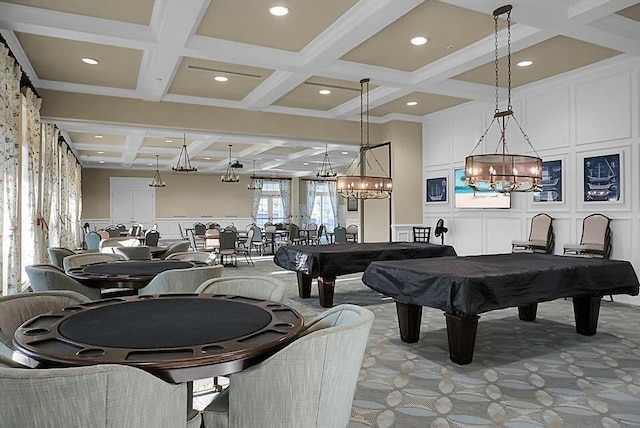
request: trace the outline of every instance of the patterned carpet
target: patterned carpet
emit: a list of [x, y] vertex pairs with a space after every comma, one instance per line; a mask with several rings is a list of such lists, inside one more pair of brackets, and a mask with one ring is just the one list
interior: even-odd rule
[[[613, 302], [602, 301], [597, 335], [589, 337], [578, 335], [575, 330], [571, 300], [558, 300], [539, 305], [537, 320], [531, 323], [520, 321], [514, 308], [482, 314], [479, 322], [473, 363], [461, 367], [449, 361], [444, 316], [441, 310], [424, 308], [420, 341], [413, 344], [403, 343], [399, 337], [394, 303], [367, 288], [357, 274], [338, 278], [334, 304], [350, 303], [366, 306], [376, 314], [355, 395], [349, 428], [374, 427], [494, 427], [640, 427], [640, 308]], [[239, 268], [225, 268], [223, 276], [248, 275], [272, 275], [288, 285], [286, 302], [308, 318], [324, 311], [318, 302], [317, 289], [314, 283], [311, 300], [298, 298], [295, 274], [277, 267], [269, 256], [256, 260], [254, 268], [239, 260]]]

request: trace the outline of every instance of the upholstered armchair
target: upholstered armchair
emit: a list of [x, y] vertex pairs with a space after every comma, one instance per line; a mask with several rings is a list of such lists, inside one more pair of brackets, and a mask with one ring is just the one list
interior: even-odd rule
[[0, 362], [8, 366], [23, 366], [13, 359], [13, 337], [18, 327], [28, 320], [40, 314], [91, 301], [90, 299], [79, 293], [72, 291], [47, 291], [43, 292], [23, 293], [4, 296], [0, 296]]
[[47, 250], [49, 257], [51, 261], [51, 264], [62, 269], [64, 268], [63, 263], [63, 259], [68, 256], [77, 254], [75, 252], [69, 249], [62, 247], [49, 247]]
[[179, 252], [183, 252], [188, 251], [190, 246], [189, 241], [185, 240], [176, 241], [169, 245], [165, 252], [157, 257], [161, 259], [165, 259], [171, 254]]
[[92, 300], [96, 300], [101, 298], [101, 290], [97, 288], [92, 288], [84, 285], [66, 275], [63, 271], [52, 265], [40, 264], [42, 265], [31, 265], [24, 267], [31, 283], [31, 288], [36, 291], [70, 290], [82, 294]]
[[216, 294], [224, 294], [241, 296], [263, 300], [269, 300], [279, 302], [283, 302], [286, 289], [286, 285], [268, 278], [256, 276], [246, 276], [244, 277], [230, 277], [216, 278], [205, 281], [196, 289], [195, 293]]
[[206, 251], [185, 251], [171, 254], [165, 259], [168, 260], [194, 261], [204, 262], [211, 266], [215, 265], [217, 260], [217, 256], [215, 253]]
[[63, 267], [65, 271], [66, 271], [72, 268], [84, 266], [88, 264], [105, 262], [109, 262], [125, 260], [123, 256], [117, 254], [107, 253], [82, 253], [69, 256], [65, 257], [63, 261]]
[[309, 323], [301, 337], [261, 363], [230, 376], [229, 387], [214, 400], [205, 410], [203, 417], [206, 428], [228, 427], [233, 428], [279, 428], [320, 427], [333, 428], [346, 427], [349, 421], [354, 393], [370, 329], [374, 316], [368, 309], [352, 305], [341, 305], [330, 309]]
[[121, 247], [114, 247], [113, 250], [114, 254], [122, 256], [127, 260], [151, 260], [151, 250], [149, 246], [141, 246], [127, 247], [123, 246]]
[[167, 270], [159, 274], [146, 286], [138, 290], [138, 295], [166, 294], [171, 293], [195, 293], [197, 288], [205, 281], [213, 278], [217, 278], [222, 275], [223, 265], [214, 265], [216, 266], [195, 267], [195, 268]]
[[0, 427], [75, 427], [110, 428], [132, 427], [141, 428], [176, 428], [199, 427], [201, 422], [199, 413], [187, 425], [187, 384], [174, 385], [167, 383], [144, 371], [133, 367], [120, 365], [96, 365], [75, 368], [25, 369], [0, 367]]

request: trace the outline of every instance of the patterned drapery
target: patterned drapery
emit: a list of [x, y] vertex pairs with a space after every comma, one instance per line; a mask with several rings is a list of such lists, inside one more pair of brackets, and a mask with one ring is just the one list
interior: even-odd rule
[[307, 218], [306, 223], [310, 223], [311, 218], [313, 211], [318, 184], [318, 182], [310, 180], [305, 181], [306, 187], [305, 214]]
[[338, 207], [339, 207], [337, 195], [337, 181], [328, 181], [327, 183], [331, 206], [333, 214], [334, 220], [334, 224], [338, 226]]
[[2, 194], [0, 202], [0, 244], [2, 251], [2, 289], [4, 295], [18, 292], [21, 274], [19, 216], [19, 168], [20, 150], [19, 137], [21, 108], [20, 87], [21, 70], [15, 60], [9, 56], [8, 51], [4, 46], [0, 46], [0, 142], [2, 146], [2, 154], [0, 158], [0, 194]]
[[259, 206], [260, 200], [262, 196], [262, 188], [255, 188], [257, 189], [253, 189], [252, 196], [252, 213], [251, 213], [254, 224], [257, 224], [257, 217]]
[[59, 170], [58, 169], [58, 141], [59, 131], [54, 125], [48, 124], [42, 124], [43, 153], [48, 154], [43, 159], [42, 184], [43, 196], [42, 201], [43, 235], [43, 250], [51, 246], [59, 246], [56, 244], [52, 245], [53, 242], [58, 243], [57, 227], [57, 223], [58, 209]]
[[290, 180], [281, 180], [279, 183], [280, 192], [282, 204], [283, 211], [283, 215], [285, 222], [289, 222], [291, 214]]
[[41, 176], [41, 152], [42, 142], [40, 116], [41, 99], [35, 95], [29, 87], [24, 90], [26, 109], [26, 135], [27, 160], [26, 158], [28, 192], [26, 196], [29, 222], [23, 225], [24, 234], [21, 238], [33, 244], [28, 247], [34, 251], [23, 261], [27, 263], [45, 263], [47, 260], [46, 247], [44, 247], [44, 227], [41, 214], [42, 195]]

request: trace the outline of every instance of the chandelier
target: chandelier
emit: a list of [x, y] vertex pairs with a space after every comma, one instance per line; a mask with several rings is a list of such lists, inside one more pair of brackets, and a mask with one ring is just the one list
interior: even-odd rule
[[333, 171], [330, 160], [328, 154], [328, 145], [325, 145], [325, 153], [323, 161], [320, 170], [316, 173], [316, 177], [327, 178], [331, 178], [336, 177], [337, 174]]
[[[360, 145], [359, 156], [353, 160], [347, 168], [347, 175], [338, 177], [336, 186], [338, 194], [346, 198], [365, 199], [380, 199], [389, 197], [392, 191], [392, 178], [385, 176], [366, 176], [367, 167], [371, 168], [367, 158], [367, 153], [370, 149], [369, 134], [369, 83], [370, 79], [366, 78], [360, 81], [361, 88], [360, 93]], [[375, 156], [372, 152], [371, 155], [376, 162], [380, 170], [384, 173], [384, 170]], [[356, 159], [359, 160], [352, 169]], [[359, 167], [359, 174], [355, 174]]]
[[[470, 154], [465, 160], [465, 182], [475, 190], [493, 190], [505, 193], [531, 191], [539, 191], [542, 177], [542, 161], [526, 134], [515, 117], [512, 109], [511, 98], [511, 4], [496, 9], [493, 13], [495, 24], [495, 110], [493, 119]], [[500, 111], [498, 105], [499, 82], [498, 77], [498, 16], [507, 13], [507, 37], [508, 97], [506, 110]], [[521, 155], [508, 153], [506, 138], [507, 126], [511, 119], [515, 122], [527, 143], [535, 155]], [[499, 125], [500, 137], [495, 153], [490, 154], [473, 154], [485, 138], [489, 130], [495, 122]]]
[[248, 186], [247, 187], [248, 190], [261, 190], [263, 185], [263, 180], [261, 179], [256, 177], [255, 166], [256, 161], [254, 159], [253, 162], [253, 173], [250, 178], [250, 182]]
[[162, 180], [159, 171], [159, 156], [160, 155], [156, 154], [156, 169], [155, 174], [152, 181], [149, 185], [151, 187], [166, 187], [166, 185]]
[[193, 172], [197, 171], [197, 167], [192, 167], [189, 157], [186, 144], [186, 134], [183, 134], [183, 144], [178, 160], [177, 164], [172, 168], [173, 171], [180, 172]]
[[235, 169], [231, 161], [231, 149], [232, 145], [230, 143], [229, 148], [229, 161], [226, 172], [221, 178], [221, 181], [225, 183], [235, 183], [240, 181], [239, 176], [236, 174]]

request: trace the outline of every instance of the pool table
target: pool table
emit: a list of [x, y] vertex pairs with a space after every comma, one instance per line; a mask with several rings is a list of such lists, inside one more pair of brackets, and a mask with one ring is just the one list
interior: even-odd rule
[[310, 298], [312, 278], [317, 278], [320, 304], [324, 307], [332, 307], [336, 276], [363, 272], [372, 261], [381, 260], [394, 260], [450, 256], [456, 256], [454, 248], [450, 246], [416, 242], [387, 242], [385, 243], [356, 243], [321, 245], [289, 245], [280, 247], [274, 257], [274, 262], [279, 266], [288, 270], [297, 272], [299, 294], [301, 298]]
[[422, 307], [426, 306], [443, 310], [446, 318], [450, 357], [457, 364], [467, 364], [472, 361], [479, 314], [494, 310], [518, 306], [519, 318], [524, 321], [535, 321], [538, 303], [561, 298], [572, 298], [577, 332], [583, 335], [594, 335], [596, 332], [601, 296], [619, 294], [638, 295], [639, 283], [632, 265], [627, 261], [560, 256], [545, 254], [515, 253], [505, 254], [373, 262], [364, 272], [363, 281], [370, 288], [395, 299], [396, 303], [401, 339], [407, 343], [419, 341]]

